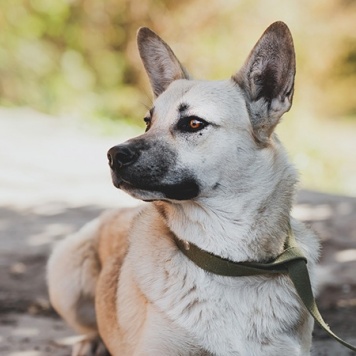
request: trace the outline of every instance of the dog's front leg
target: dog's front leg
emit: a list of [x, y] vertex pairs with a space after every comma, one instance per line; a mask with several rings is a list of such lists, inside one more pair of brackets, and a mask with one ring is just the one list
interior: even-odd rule
[[110, 356], [110, 355], [100, 338], [90, 339], [91, 338], [86, 338], [79, 342], [74, 345], [73, 346], [72, 352], [72, 356]]
[[152, 305], [148, 305], [145, 323], [142, 329], [141, 337], [133, 354], [133, 356], [155, 356], [159, 355], [172, 356], [198, 356], [209, 355], [205, 351], [194, 344], [194, 340], [189, 336], [187, 332], [174, 324]]

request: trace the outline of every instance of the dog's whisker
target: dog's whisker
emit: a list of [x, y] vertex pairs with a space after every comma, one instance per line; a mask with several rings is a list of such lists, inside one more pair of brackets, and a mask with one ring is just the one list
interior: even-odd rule
[[[152, 98], [145, 92], [145, 100], [146, 98], [147, 102], [142, 102], [144, 101], [140, 100], [140, 104], [146, 108], [148, 110], [150, 110], [152, 108], [153, 104]], [[148, 102], [149, 104], [146, 103]]]

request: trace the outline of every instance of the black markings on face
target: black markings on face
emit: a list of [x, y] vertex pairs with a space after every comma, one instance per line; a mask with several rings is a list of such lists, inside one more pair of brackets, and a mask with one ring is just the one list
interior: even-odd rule
[[177, 183], [158, 186], [157, 189], [153, 189], [161, 192], [165, 194], [168, 199], [181, 200], [189, 200], [194, 198], [199, 195], [200, 190], [199, 185], [193, 177], [188, 177], [183, 180]]
[[188, 104], [184, 103], [181, 103], [178, 108], [179, 113], [181, 113], [181, 114], [187, 111], [189, 108]]
[[169, 199], [182, 200], [192, 199], [199, 194], [199, 186], [194, 176], [186, 169], [177, 167], [177, 153], [171, 149], [171, 147], [162, 141], [145, 139], [141, 138], [131, 140], [121, 146], [129, 147], [131, 151], [137, 152], [137, 158], [132, 164], [119, 167], [113, 171], [113, 179], [115, 186], [125, 188], [126, 190], [137, 189], [148, 191], [154, 191], [162, 193]]

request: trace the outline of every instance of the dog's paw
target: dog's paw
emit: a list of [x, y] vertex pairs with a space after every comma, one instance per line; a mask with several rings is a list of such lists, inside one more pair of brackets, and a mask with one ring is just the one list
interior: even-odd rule
[[104, 344], [99, 338], [94, 338], [96, 339], [85, 339], [75, 344], [72, 349], [72, 356], [110, 356], [110, 355], [106, 348]]

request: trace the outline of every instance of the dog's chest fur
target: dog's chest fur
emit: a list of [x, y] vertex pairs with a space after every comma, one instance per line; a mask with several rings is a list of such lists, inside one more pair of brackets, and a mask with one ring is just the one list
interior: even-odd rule
[[275, 355], [279, 354], [302, 355], [300, 348], [302, 334], [299, 329], [303, 329], [305, 323], [311, 324], [310, 318], [301, 307], [290, 282], [287, 276], [269, 277], [247, 277], [233, 278], [221, 277], [209, 274], [197, 267], [178, 250], [172, 239], [171, 233], [154, 208], [148, 208], [136, 222], [133, 234], [135, 238], [131, 243], [131, 247], [126, 262], [136, 277], [142, 291], [153, 305], [170, 320], [173, 330], [176, 325], [188, 332], [189, 336], [195, 345], [209, 351], [214, 355]]

